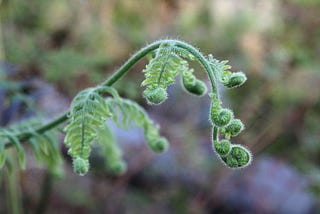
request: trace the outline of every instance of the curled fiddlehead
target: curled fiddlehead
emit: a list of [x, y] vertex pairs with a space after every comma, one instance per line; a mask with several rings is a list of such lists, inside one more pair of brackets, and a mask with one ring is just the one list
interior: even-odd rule
[[226, 135], [227, 138], [232, 137], [230, 136], [234, 137], [241, 133], [244, 129], [244, 126], [241, 120], [239, 119], [233, 119], [228, 125], [224, 130], [221, 130], [222, 133]]
[[249, 164], [250, 164], [252, 157], [251, 153], [244, 147], [240, 145], [232, 145], [231, 148], [230, 152], [226, 155], [225, 156], [221, 156], [221, 158], [226, 165], [231, 168], [241, 168], [245, 167]]
[[221, 107], [221, 101], [217, 98], [215, 94], [211, 94], [211, 99], [212, 99], [211, 103], [210, 114], [210, 119], [213, 125], [218, 127], [222, 128], [228, 125], [233, 118], [233, 113], [231, 110], [224, 108]]
[[214, 57], [210, 54], [208, 58], [209, 58], [209, 60], [210, 64], [215, 72], [216, 78], [217, 76], [218, 81], [228, 88], [233, 88], [238, 87], [242, 85], [246, 82], [247, 78], [245, 74], [242, 72], [241, 71], [237, 72], [230, 72], [231, 66], [227, 64], [228, 62], [227, 60], [221, 61], [218, 60], [213, 58]]
[[[230, 72], [231, 66], [227, 64], [229, 61], [220, 61], [215, 59], [210, 54], [207, 59], [196, 49], [189, 45], [179, 41], [169, 41], [166, 43], [162, 43], [156, 51], [154, 58], [152, 58], [144, 71], [146, 78], [141, 85], [147, 86], [144, 95], [147, 99], [149, 103], [159, 104], [167, 98], [166, 88], [173, 83], [176, 75], [180, 73], [182, 77], [182, 85], [188, 92], [200, 96], [206, 93], [206, 85], [195, 77], [193, 73], [193, 69], [189, 68], [188, 60], [192, 60], [197, 59], [209, 75], [211, 81], [212, 91], [209, 95], [212, 99], [209, 118], [213, 127], [213, 147], [224, 163], [231, 168], [241, 168], [247, 166], [251, 160], [250, 152], [242, 146], [231, 144], [229, 139], [238, 135], [244, 128], [244, 126], [241, 120], [234, 118], [234, 114], [230, 109], [222, 107], [222, 103], [219, 96], [216, 84], [218, 82], [229, 88], [233, 88], [241, 86], [247, 79], [243, 72]], [[220, 134], [225, 136], [226, 140], [219, 140]]]
[[200, 80], [197, 79], [193, 74], [194, 70], [193, 69], [189, 69], [182, 72], [182, 82], [185, 89], [190, 93], [194, 95], [201, 96], [205, 94], [207, 90], [207, 88], [204, 82]]
[[149, 63], [143, 71], [145, 74], [145, 79], [142, 83], [142, 86], [146, 86], [144, 93], [145, 98], [147, 99], [148, 103], [155, 104], [160, 104], [167, 99], [167, 93], [166, 91], [167, 87], [175, 81], [175, 76], [180, 73], [183, 77], [183, 84], [186, 90], [191, 93], [197, 95], [203, 95], [206, 91], [206, 87], [204, 83], [197, 79], [193, 74], [193, 70], [189, 68], [188, 62], [184, 58], [190, 60], [194, 60], [194, 56], [184, 49], [176, 46], [171, 41], [166, 43], [162, 43], [158, 49], [156, 50], [154, 58], [151, 59]]
[[[241, 133], [244, 129], [244, 125], [240, 119], [235, 119], [232, 111], [228, 109], [221, 106], [221, 101], [217, 97], [217, 93], [211, 93], [210, 96], [212, 100], [211, 104], [210, 115], [210, 120], [213, 126], [214, 131], [213, 142], [213, 147], [214, 149], [220, 157], [220, 158], [228, 167], [233, 168], [242, 168], [248, 166], [251, 162], [252, 156], [249, 150], [244, 147], [240, 145], [232, 144], [229, 142], [230, 137], [234, 137]], [[232, 73], [230, 70], [231, 66], [227, 64], [229, 61], [221, 61], [214, 59], [212, 55], [209, 55], [208, 59], [211, 67], [215, 72], [215, 76], [219, 82], [228, 88], [233, 88], [238, 87], [244, 84], [247, 79], [245, 74], [242, 72], [236, 72]], [[219, 140], [219, 134], [223, 134], [226, 139], [222, 140]]]
[[[105, 118], [111, 118], [123, 127], [133, 121], [144, 130], [146, 141], [150, 148], [157, 152], [165, 151], [168, 147], [167, 139], [159, 136], [159, 127], [152, 122], [142, 108], [131, 101], [120, 98], [111, 86], [117, 81], [140, 59], [149, 54], [153, 55], [144, 70], [145, 78], [141, 85], [146, 87], [143, 94], [149, 104], [160, 104], [168, 98], [167, 87], [175, 81], [177, 75], [181, 74], [182, 86], [190, 93], [196, 95], [204, 95], [207, 91], [205, 83], [195, 77], [193, 69], [189, 68], [188, 61], [195, 60], [200, 63], [208, 75], [211, 83], [211, 91], [209, 95], [212, 99], [209, 116], [213, 129], [213, 148], [225, 164], [231, 168], [241, 168], [247, 166], [251, 160], [251, 154], [245, 147], [231, 143], [230, 138], [236, 136], [245, 128], [240, 120], [235, 118], [232, 110], [222, 107], [217, 87], [218, 82], [230, 89], [241, 86], [247, 79], [243, 72], [231, 72], [227, 61], [221, 61], [214, 59], [212, 55], [205, 57], [199, 50], [184, 42], [177, 40], [164, 40], [155, 42], [140, 50], [135, 54], [108, 79], [99, 86], [82, 91], [73, 100], [69, 112], [48, 123], [35, 128], [17, 133], [12, 134], [5, 131], [0, 132], [0, 140], [7, 139], [2, 148], [0, 145], [0, 166], [5, 158], [3, 152], [4, 148], [15, 145], [20, 155], [20, 162], [23, 167], [23, 151], [20, 140], [29, 140], [38, 155], [42, 152], [47, 155], [53, 149], [33, 141], [45, 138], [50, 139], [45, 133], [68, 119], [69, 123], [65, 128], [66, 136], [64, 141], [73, 160], [74, 169], [78, 174], [83, 175], [88, 172], [89, 166], [88, 158], [91, 150], [91, 144], [95, 141], [102, 142], [102, 138], [109, 139], [104, 145], [104, 153], [110, 153], [107, 159], [109, 166], [119, 172], [123, 172], [125, 167], [121, 157], [121, 152], [106, 130]], [[109, 93], [112, 97], [105, 99], [102, 94]], [[219, 140], [221, 134], [225, 139]], [[118, 116], [120, 111], [122, 116]]]

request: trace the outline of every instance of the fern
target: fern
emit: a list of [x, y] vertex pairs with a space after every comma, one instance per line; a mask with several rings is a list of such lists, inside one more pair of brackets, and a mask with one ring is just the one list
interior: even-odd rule
[[102, 127], [107, 117], [113, 116], [112, 115], [103, 97], [98, 93], [106, 92], [110, 93], [111, 89], [109, 87], [105, 87], [101, 87], [93, 88], [89, 88], [81, 92], [76, 96], [72, 102], [69, 117], [70, 123], [65, 127], [66, 134], [64, 142], [69, 149], [68, 152], [73, 159], [74, 169], [78, 174], [82, 175], [86, 174], [89, 168], [89, 163], [88, 159], [91, 151], [90, 145], [97, 138], [98, 129]]
[[146, 87], [144, 95], [148, 102], [152, 104], [159, 104], [163, 102], [167, 97], [166, 89], [170, 84], [174, 83], [176, 75], [184, 71], [188, 70], [188, 62], [180, 57], [179, 55], [193, 59], [189, 54], [176, 47], [170, 43], [163, 43], [155, 53], [155, 57], [151, 59], [149, 63], [143, 71], [145, 74], [145, 79], [141, 85]]
[[[221, 61], [214, 59], [212, 55], [205, 57], [199, 50], [184, 42], [176, 40], [166, 40], [153, 43], [142, 49], [135, 54], [108, 79], [98, 87], [86, 89], [77, 94], [71, 104], [70, 111], [48, 123], [27, 121], [26, 125], [0, 129], [0, 166], [6, 165], [9, 170], [11, 166], [5, 151], [7, 147], [15, 146], [21, 168], [25, 168], [25, 153], [21, 142], [29, 142], [34, 150], [36, 158], [46, 164], [48, 169], [56, 173], [61, 162], [60, 153], [54, 131], [55, 127], [67, 120], [70, 121], [64, 130], [66, 134], [64, 142], [72, 159], [75, 172], [81, 175], [87, 174], [89, 167], [89, 158], [92, 142], [98, 142], [106, 158], [108, 168], [120, 174], [127, 168], [122, 158], [122, 153], [106, 124], [106, 119], [110, 118], [119, 126], [125, 129], [135, 124], [143, 129], [147, 145], [155, 152], [165, 151], [168, 147], [168, 141], [159, 135], [159, 127], [149, 117], [145, 110], [133, 101], [121, 98], [111, 86], [116, 82], [139, 60], [145, 56], [149, 56], [149, 62], [144, 70], [145, 80], [140, 84], [146, 87], [143, 94], [149, 104], [161, 104], [167, 97], [167, 87], [173, 84], [177, 75], [181, 75], [183, 87], [190, 93], [197, 95], [203, 95], [207, 91], [205, 83], [196, 78], [193, 68], [189, 68], [188, 60], [197, 60], [207, 73], [210, 80], [212, 91], [208, 94], [211, 98], [210, 117], [213, 130], [213, 148], [224, 163], [231, 168], [241, 168], [247, 166], [251, 161], [251, 154], [245, 147], [235, 144], [231, 144], [230, 138], [238, 135], [245, 128], [241, 120], [235, 118], [231, 109], [223, 108], [217, 88], [216, 81], [229, 88], [239, 87], [247, 80], [244, 72], [231, 72], [227, 61]], [[106, 92], [112, 96], [104, 98]], [[220, 135], [226, 139], [219, 140]]]
[[112, 118], [113, 120], [119, 127], [126, 128], [133, 126], [135, 123], [139, 127], [143, 129], [147, 145], [155, 152], [162, 152], [168, 149], [168, 145], [167, 140], [159, 135], [159, 126], [155, 124], [149, 117], [145, 110], [133, 101], [126, 99], [116, 99], [108, 98], [106, 101], [109, 108], [112, 112], [113, 117]]
[[[17, 150], [20, 167], [23, 169], [25, 168], [25, 153], [20, 141], [18, 137], [21, 133], [29, 133], [31, 137], [28, 141], [31, 145], [34, 151], [37, 161], [44, 164], [53, 175], [59, 176], [62, 174], [61, 169], [62, 160], [59, 147], [58, 142], [56, 135], [53, 130], [47, 132], [42, 135], [39, 134], [34, 131], [34, 127], [38, 127], [44, 124], [40, 119], [36, 118], [31, 118], [17, 124], [13, 124], [6, 129], [0, 129], [0, 139], [7, 139], [14, 144]], [[0, 145], [0, 166], [4, 166], [6, 164], [6, 157], [3, 142]]]
[[221, 83], [225, 86], [229, 88], [233, 88], [238, 87], [245, 83], [246, 79], [247, 81], [246, 75], [242, 72], [233, 72], [233, 73], [230, 71], [231, 67], [232, 66], [228, 65], [228, 60], [220, 61], [216, 59], [215, 60], [211, 54], [209, 56], [209, 61], [212, 68], [215, 71], [216, 77], [219, 81]]

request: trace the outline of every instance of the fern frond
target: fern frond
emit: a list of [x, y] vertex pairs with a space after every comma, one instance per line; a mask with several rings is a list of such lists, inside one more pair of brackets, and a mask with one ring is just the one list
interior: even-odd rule
[[[17, 147], [19, 161], [22, 167], [24, 167], [24, 151], [20, 141], [16, 136], [20, 136], [20, 133], [27, 132], [31, 135], [28, 141], [31, 145], [34, 151], [37, 161], [44, 164], [53, 175], [60, 176], [61, 174], [61, 168], [62, 160], [57, 137], [54, 130], [47, 131], [47, 132], [42, 134], [38, 134], [35, 130], [39, 126], [43, 125], [43, 121], [37, 118], [32, 118], [23, 121], [17, 124], [13, 124], [7, 128], [0, 131], [0, 139], [6, 139], [13, 143]], [[5, 154], [4, 145], [3, 142], [0, 146], [0, 166], [6, 161], [1, 158], [5, 158]]]
[[96, 138], [98, 129], [104, 125], [106, 118], [112, 115], [103, 97], [98, 93], [107, 92], [115, 93], [110, 87], [98, 87], [96, 88], [89, 88], [81, 92], [76, 96], [72, 102], [71, 107], [69, 118], [69, 124], [65, 127], [66, 134], [64, 142], [68, 148], [68, 152], [73, 159], [74, 163], [74, 169], [78, 174], [82, 175], [86, 174], [89, 168], [89, 163], [88, 159], [91, 151], [90, 145]]
[[209, 62], [212, 68], [215, 72], [216, 77], [219, 81], [221, 83], [225, 86], [229, 88], [233, 88], [238, 87], [245, 83], [245, 82], [247, 79], [246, 75], [242, 72], [230, 72], [231, 66], [227, 64], [228, 62], [227, 60], [221, 61], [218, 60], [213, 58], [214, 57], [210, 54], [208, 58], [209, 58]]
[[145, 110], [140, 106], [136, 103], [130, 100], [124, 99], [116, 100], [109, 97], [106, 101], [109, 107], [112, 111], [113, 116], [112, 119], [119, 127], [126, 128], [130, 127], [135, 124], [139, 127], [143, 129], [145, 137], [147, 144], [153, 151], [158, 152], [163, 152], [168, 148], [168, 144], [167, 140], [159, 135], [159, 126], [155, 124], [149, 117]]
[[[180, 48], [176, 47], [170, 43], [162, 43], [155, 53], [155, 57], [151, 59], [149, 63], [143, 71], [145, 74], [145, 79], [141, 85], [146, 87], [144, 94], [149, 103], [155, 104], [159, 104], [164, 101], [167, 97], [166, 92], [167, 87], [175, 81], [175, 76], [179, 73], [183, 71], [188, 70], [188, 62], [180, 57], [179, 54], [190, 59], [193, 59], [190, 53]], [[153, 91], [158, 90], [156, 93]], [[162, 89], [160, 93], [159, 89]]]
[[229, 65], [228, 64], [229, 61], [227, 60], [220, 61], [216, 59], [215, 59], [210, 53], [208, 57], [209, 61], [209, 62], [212, 68], [215, 72], [215, 75], [219, 82], [224, 83], [228, 81], [228, 77], [231, 75], [231, 71], [230, 70], [232, 67]]

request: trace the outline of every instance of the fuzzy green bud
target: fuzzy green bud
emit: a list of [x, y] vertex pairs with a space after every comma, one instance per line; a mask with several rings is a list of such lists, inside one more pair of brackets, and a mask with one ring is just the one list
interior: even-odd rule
[[231, 148], [231, 150], [227, 156], [221, 157], [221, 158], [226, 165], [231, 168], [242, 168], [248, 166], [251, 162], [252, 159], [251, 154], [247, 149], [240, 145], [233, 145]]
[[233, 112], [231, 110], [227, 109], [220, 109], [218, 110], [214, 107], [212, 107], [211, 110], [211, 120], [215, 126], [222, 128], [223, 127], [227, 126], [229, 124], [233, 117]]
[[233, 119], [225, 129], [225, 134], [228, 135], [232, 136], [233, 137], [237, 136], [240, 132], [244, 130], [244, 124], [240, 121], [242, 120], [237, 119]]
[[144, 97], [147, 99], [148, 103], [152, 104], [156, 104], [156, 105], [160, 104], [166, 100], [167, 98], [167, 94], [166, 90], [160, 87], [159, 87], [152, 90], [148, 90], [148, 89], [144, 91]]
[[183, 79], [183, 84], [185, 88], [189, 93], [199, 96], [201, 96], [205, 94], [207, 90], [207, 88], [204, 82], [201, 81], [196, 79], [197, 80], [195, 80], [191, 83], [187, 82], [184, 77]]
[[224, 85], [229, 88], [233, 88], [238, 87], [244, 84], [247, 79], [246, 75], [242, 72], [234, 72], [236, 73], [232, 73], [229, 78], [228, 81], [225, 82]]
[[214, 148], [217, 153], [221, 156], [226, 156], [231, 150], [231, 146], [230, 141], [226, 140], [222, 140], [220, 141], [215, 141], [214, 144]]
[[86, 174], [88, 172], [89, 168], [89, 164], [88, 160], [83, 159], [79, 157], [77, 157], [77, 158], [73, 160], [73, 166], [75, 173], [76, 173], [82, 176]]
[[167, 150], [169, 146], [168, 141], [164, 138], [162, 137], [158, 139], [149, 144], [151, 148], [154, 152], [160, 153], [165, 151]]

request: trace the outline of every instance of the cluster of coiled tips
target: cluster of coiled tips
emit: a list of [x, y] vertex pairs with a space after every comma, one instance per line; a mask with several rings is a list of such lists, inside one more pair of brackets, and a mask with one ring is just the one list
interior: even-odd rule
[[[252, 158], [250, 152], [244, 147], [240, 145], [231, 143], [230, 140], [231, 137], [235, 137], [241, 133], [244, 129], [244, 125], [240, 119], [234, 118], [234, 114], [231, 110], [226, 108], [222, 108], [219, 101], [217, 100], [216, 95], [211, 94], [212, 100], [210, 111], [210, 120], [212, 124], [213, 128], [213, 147], [216, 152], [220, 158], [228, 167], [233, 168], [242, 168], [250, 164]], [[224, 135], [225, 139], [219, 140], [219, 135]]]
[[[160, 104], [165, 101], [168, 97], [166, 89], [168, 85], [174, 82], [174, 75], [180, 73], [183, 87], [186, 91], [194, 95], [203, 96], [207, 91], [206, 84], [202, 81], [196, 78], [193, 74], [193, 69], [189, 69], [188, 65], [185, 60], [174, 51], [174, 48], [169, 43], [159, 47], [160, 51], [156, 52], [155, 56], [146, 67], [144, 71], [147, 80], [144, 81], [142, 85], [148, 85], [144, 92], [144, 96], [150, 104]], [[244, 125], [240, 119], [236, 119], [232, 111], [227, 108], [223, 108], [217, 91], [214, 91], [208, 95], [212, 98], [209, 119], [213, 127], [213, 135], [212, 142], [214, 150], [222, 161], [230, 168], [242, 168], [250, 164], [252, 156], [248, 149], [241, 145], [231, 143], [230, 138], [239, 135], [244, 129]], [[235, 88], [244, 84], [247, 80], [246, 75], [242, 72], [230, 72], [231, 65], [227, 65], [228, 61], [221, 61], [214, 59], [212, 55], [209, 55], [208, 58], [203, 58], [210, 66], [214, 73], [215, 81], [220, 83], [227, 88]], [[148, 77], [155, 78], [157, 73], [166, 72], [166, 78], [160, 75], [156, 81], [148, 81]], [[167, 59], [174, 56], [176, 58], [171, 63], [167, 60], [164, 64], [162, 57]], [[194, 60], [193, 56], [188, 56], [184, 53], [184, 58], [188, 58], [190, 60]], [[219, 136], [223, 136], [225, 137], [219, 141]], [[167, 50], [171, 47], [171, 52]], [[166, 49], [164, 52], [161, 48]]]

